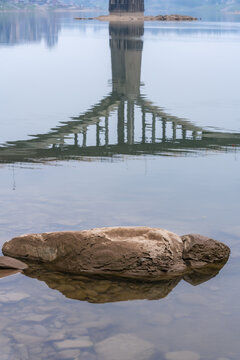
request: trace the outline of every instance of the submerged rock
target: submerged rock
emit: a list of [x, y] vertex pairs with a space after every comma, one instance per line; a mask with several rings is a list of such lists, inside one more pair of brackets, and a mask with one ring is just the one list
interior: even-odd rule
[[130, 333], [131, 334], [117, 334], [110, 337], [100, 342], [95, 345], [95, 350], [98, 356], [98, 360], [148, 360], [154, 355], [155, 351], [154, 346], [150, 342], [136, 336]]
[[230, 251], [227, 246], [215, 240], [196, 235], [185, 235], [181, 237], [164, 229], [143, 227], [113, 227], [111, 228], [99, 228], [90, 230], [70, 232], [59, 232], [23, 235], [6, 242], [3, 247], [3, 253], [8, 256], [45, 263], [55, 270], [68, 273], [116, 276], [146, 280], [156, 280], [184, 275], [195, 270], [210, 265], [225, 263], [229, 257]]
[[200, 355], [194, 352], [190, 351], [177, 351], [175, 352], [169, 352], [165, 354], [165, 359], [168, 360], [200, 360]]

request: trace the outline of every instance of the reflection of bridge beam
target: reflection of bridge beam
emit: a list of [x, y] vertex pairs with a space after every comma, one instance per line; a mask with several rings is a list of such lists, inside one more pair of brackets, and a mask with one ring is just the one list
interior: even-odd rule
[[207, 150], [216, 152], [227, 151], [236, 151], [240, 146], [240, 134], [237, 134], [231, 138], [229, 133], [225, 139], [221, 134], [218, 139], [214, 133], [207, 133], [202, 135], [201, 140], [190, 139], [173, 141], [168, 140], [164, 142], [146, 143], [138, 143], [130, 144], [126, 143], [122, 144], [111, 144], [88, 146], [65, 145], [61, 146], [53, 146], [48, 148], [34, 147], [18, 147], [0, 148], [0, 162], [37, 162], [41, 161], [42, 162], [57, 159], [81, 159], [81, 157], [105, 157], [105, 158], [122, 155], [160, 155], [185, 156], [190, 155], [195, 151], [203, 151]]
[[[11, 161], [37, 161], [52, 158], [91, 156], [104, 156], [109, 157], [122, 154], [136, 155], [141, 154], [163, 154], [167, 152], [173, 155], [178, 154], [185, 154], [193, 150], [209, 149], [218, 151], [226, 147], [232, 150], [232, 144], [240, 144], [240, 134], [207, 133], [201, 128], [186, 120], [168, 114], [161, 108], [146, 100], [140, 93], [141, 62], [143, 42], [140, 38], [143, 34], [143, 24], [109, 24], [109, 30], [111, 37], [110, 43], [112, 62], [112, 91], [98, 103], [82, 114], [77, 117], [73, 117], [68, 121], [59, 123], [58, 127], [51, 129], [48, 133], [34, 135], [30, 140], [9, 142], [0, 148], [0, 162]], [[117, 140], [113, 143], [110, 126], [117, 117]], [[88, 144], [90, 138], [95, 138], [95, 144]], [[136, 136], [136, 129], [140, 130], [141, 136]], [[72, 137], [72, 146], [68, 143]], [[117, 115], [112, 117], [113, 113]]]

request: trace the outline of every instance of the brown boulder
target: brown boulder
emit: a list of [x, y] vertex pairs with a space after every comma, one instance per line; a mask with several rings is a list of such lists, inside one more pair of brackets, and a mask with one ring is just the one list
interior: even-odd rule
[[8, 256], [45, 263], [52, 269], [67, 273], [78, 274], [86, 274], [110, 276], [116, 276], [146, 280], [157, 280], [186, 274], [193, 270], [226, 262], [229, 256], [230, 251], [227, 246], [215, 240], [196, 235], [185, 235], [181, 237], [164, 229], [143, 227], [115, 227], [111, 228], [100, 228], [82, 231], [64, 232], [23, 235], [6, 242], [3, 247], [3, 253]]
[[105, 275], [115, 275], [123, 277], [155, 279], [166, 275], [181, 274], [187, 271], [187, 267], [182, 258], [183, 246], [183, 242], [179, 236], [166, 230], [143, 227], [118, 227], [114, 228], [106, 228], [96, 229], [74, 232], [63, 232], [23, 235], [15, 238], [10, 241], [5, 243], [3, 247], [3, 253], [9, 256], [52, 264], [56, 270], [76, 274], [83, 273]]

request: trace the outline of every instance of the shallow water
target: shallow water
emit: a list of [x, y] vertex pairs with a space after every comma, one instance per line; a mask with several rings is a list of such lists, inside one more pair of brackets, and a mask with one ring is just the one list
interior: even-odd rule
[[1, 114], [0, 155], [0, 243], [22, 233], [85, 229], [96, 227], [122, 225], [145, 225], [165, 228], [180, 234], [193, 232], [211, 236], [231, 246], [231, 258], [217, 276], [197, 286], [193, 286], [183, 280], [169, 285], [170, 292], [158, 285], [151, 285], [83, 278], [73, 278], [59, 274], [39, 274], [32, 277], [18, 274], [0, 279], [1, 333], [0, 337], [1, 359], [37, 359], [126, 360], [131, 359], [238, 360], [240, 355], [239, 332], [240, 314], [238, 300], [240, 293], [239, 287], [240, 255], [239, 196], [240, 94], [239, 89], [240, 27], [239, 22], [202, 22], [179, 24], [164, 24], [148, 23], [135, 26], [120, 26], [94, 22], [76, 22], [71, 14], [5, 14], [0, 17]]

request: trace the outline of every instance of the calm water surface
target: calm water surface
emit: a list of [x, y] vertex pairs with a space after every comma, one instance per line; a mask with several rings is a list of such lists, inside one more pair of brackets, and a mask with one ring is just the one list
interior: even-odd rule
[[193, 232], [211, 236], [231, 246], [231, 258], [217, 276], [196, 286], [179, 279], [170, 283], [149, 284], [77, 277], [37, 270], [0, 279], [0, 336], [1, 360], [53, 359], [108, 360], [238, 360], [240, 356], [240, 310], [239, 306], [240, 242], [239, 204], [240, 200], [240, 114], [240, 22], [211, 22], [121, 25], [92, 22], [78, 22], [72, 19], [76, 14], [0, 14], [0, 65], [1, 71], [0, 94], [0, 202], [0, 243], [22, 233], [64, 230], [77, 230], [106, 226], [143, 225], [166, 228], [180, 234]]

